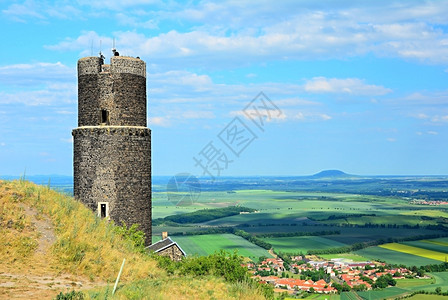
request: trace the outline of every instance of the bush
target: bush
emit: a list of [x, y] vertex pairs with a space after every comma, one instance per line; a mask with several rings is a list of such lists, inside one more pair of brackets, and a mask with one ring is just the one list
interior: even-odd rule
[[65, 294], [61, 292], [59, 293], [55, 299], [58, 300], [83, 300], [85, 299], [84, 294], [80, 291], [74, 291], [74, 290]]

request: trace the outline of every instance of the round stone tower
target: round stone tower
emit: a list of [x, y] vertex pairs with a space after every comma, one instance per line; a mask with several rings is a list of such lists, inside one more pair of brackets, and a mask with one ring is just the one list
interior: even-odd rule
[[146, 126], [147, 122], [146, 113], [146, 63], [138, 58], [112, 56], [110, 65], [104, 64], [103, 57], [89, 57], [81, 58], [78, 62], [78, 128], [74, 129], [72, 133], [74, 140], [74, 197], [93, 210], [100, 217], [111, 219], [117, 224], [126, 223], [129, 227], [133, 224], [139, 224], [139, 229], [145, 232], [147, 245], [151, 244], [151, 131]]

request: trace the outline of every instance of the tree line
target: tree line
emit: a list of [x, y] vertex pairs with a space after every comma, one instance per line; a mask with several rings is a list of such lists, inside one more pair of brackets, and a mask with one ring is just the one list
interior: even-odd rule
[[221, 218], [240, 214], [242, 212], [254, 212], [254, 209], [240, 206], [228, 206], [230, 207], [211, 209], [205, 209], [189, 213], [175, 215], [171, 215], [164, 218], [160, 218], [153, 220], [153, 226], [176, 223], [177, 224], [184, 224], [201, 223]]

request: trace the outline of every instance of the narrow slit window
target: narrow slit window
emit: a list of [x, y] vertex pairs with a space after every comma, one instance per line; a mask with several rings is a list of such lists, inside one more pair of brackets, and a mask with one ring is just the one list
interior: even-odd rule
[[109, 123], [109, 112], [107, 110], [103, 109], [101, 109], [101, 124], [104, 125], [108, 125]]
[[105, 218], [106, 216], [106, 204], [101, 204], [101, 218]]
[[99, 202], [98, 205], [98, 216], [102, 218], [108, 218], [109, 216], [109, 207], [108, 202]]

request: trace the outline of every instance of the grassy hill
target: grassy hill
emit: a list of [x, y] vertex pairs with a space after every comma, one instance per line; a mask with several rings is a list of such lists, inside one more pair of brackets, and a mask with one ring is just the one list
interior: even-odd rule
[[[200, 276], [186, 272], [184, 276], [175, 271], [168, 272], [160, 267], [160, 262], [141, 251], [141, 247], [136, 247], [132, 240], [120, 233], [116, 226], [95, 216], [91, 211], [70, 197], [56, 192], [44, 186], [39, 186], [23, 180], [0, 182], [0, 298], [53, 299], [60, 292], [68, 292], [72, 290], [82, 290], [86, 299], [248, 299], [263, 299], [262, 292], [252, 282], [240, 281], [231, 283], [222, 277], [211, 274]], [[112, 287], [124, 257], [126, 261], [117, 293], [111, 298]], [[194, 263], [192, 258], [189, 263]]]

